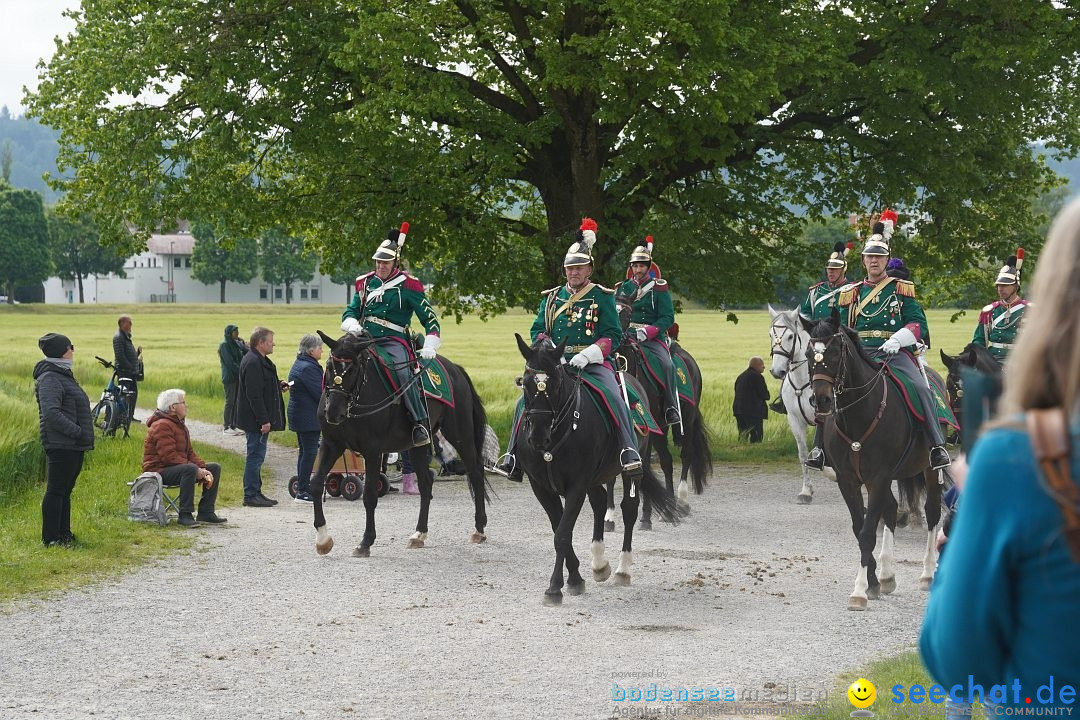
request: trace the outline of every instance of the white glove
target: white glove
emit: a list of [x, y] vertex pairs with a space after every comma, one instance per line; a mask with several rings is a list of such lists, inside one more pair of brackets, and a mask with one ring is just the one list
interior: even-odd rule
[[642, 328], [638, 328], [636, 331], [636, 337], [639, 342], [645, 342], [648, 338], [648, 334], [646, 330]]
[[592, 344], [572, 357], [569, 363], [572, 367], [580, 369], [589, 364], [598, 364], [603, 362], [603, 351], [596, 344]]
[[441, 346], [441, 339], [439, 336], [430, 334], [425, 336], [424, 344], [420, 352], [421, 358], [425, 360], [430, 360], [435, 358], [437, 349]]
[[362, 333], [362, 324], [356, 319], [352, 317], [346, 317], [341, 324], [341, 330], [346, 333], [357, 334], [357, 335]]
[[916, 340], [911, 330], [905, 327], [897, 331], [887, 340], [882, 345], [880, 349], [885, 353], [891, 355], [895, 355], [902, 347], [915, 344]]

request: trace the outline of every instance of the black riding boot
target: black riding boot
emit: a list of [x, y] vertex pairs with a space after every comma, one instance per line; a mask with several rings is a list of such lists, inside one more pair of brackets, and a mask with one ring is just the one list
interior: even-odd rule
[[931, 448], [930, 453], [930, 463], [933, 470], [941, 469], [951, 465], [951, 458], [943, 445], [938, 445]]
[[431, 441], [431, 436], [428, 427], [428, 421], [426, 418], [417, 422], [412, 429], [412, 438], [413, 446], [417, 447], [429, 444]]
[[823, 441], [822, 432], [820, 426], [815, 424], [814, 442], [814, 446], [804, 463], [806, 467], [814, 470], [823, 471], [825, 463], [825, 455], [823, 449]]
[[515, 455], [511, 452], [508, 452], [501, 457], [493, 467], [493, 471], [515, 482], [522, 482], [524, 475], [523, 469], [517, 464]]
[[786, 407], [782, 398], [777, 398], [774, 402], [769, 405], [770, 409], [777, 413], [786, 415], [787, 413]]

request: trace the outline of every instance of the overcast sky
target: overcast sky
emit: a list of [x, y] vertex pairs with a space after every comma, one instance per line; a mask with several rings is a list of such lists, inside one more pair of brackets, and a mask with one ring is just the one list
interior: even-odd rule
[[0, 32], [3, 36], [0, 46], [0, 105], [7, 105], [12, 113], [21, 115], [24, 109], [22, 87], [37, 88], [37, 61], [51, 57], [55, 49], [54, 37], [62, 35], [66, 36], [74, 27], [73, 21], [61, 15], [64, 10], [79, 7], [79, 0], [0, 0]]

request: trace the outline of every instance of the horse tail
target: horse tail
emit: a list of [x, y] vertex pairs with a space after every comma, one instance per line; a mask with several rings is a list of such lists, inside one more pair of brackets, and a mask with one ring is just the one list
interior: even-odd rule
[[900, 494], [904, 500], [908, 509], [917, 512], [920, 496], [925, 488], [925, 484], [922, 472], [912, 477], [897, 479], [898, 489]]
[[674, 494], [667, 489], [666, 485], [661, 483], [648, 465], [642, 465], [642, 475], [637, 482], [637, 486], [641, 493], [664, 520], [675, 523], [686, 515], [686, 510], [679, 510]]
[[681, 457], [684, 463], [688, 463], [693, 487], [695, 494], [702, 494], [707, 483], [708, 476], [712, 474], [713, 468], [710, 445], [711, 434], [705, 424], [704, 419], [699, 410], [695, 407], [692, 413], [694, 417], [690, 424], [690, 431], [685, 435], [681, 451]]
[[460, 370], [471, 395], [473, 440], [477, 460], [481, 465], [480, 479], [475, 485], [471, 475], [469, 485], [471, 494], [474, 500], [477, 492], [482, 493], [485, 500], [490, 501], [488, 490], [493, 490], [482, 469], [484, 461], [484, 448], [487, 429], [487, 420], [485, 407], [476, 390], [475, 386], [467, 372], [462, 366], [458, 365], [458, 369]]

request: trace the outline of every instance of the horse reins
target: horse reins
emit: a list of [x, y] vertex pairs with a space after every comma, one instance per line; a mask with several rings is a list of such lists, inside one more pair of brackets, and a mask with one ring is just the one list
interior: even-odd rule
[[[361, 371], [361, 379], [351, 391], [343, 388], [343, 378], [355, 362], [364, 367], [370, 358], [370, 345], [362, 345], [357, 358], [346, 358], [332, 354], [327, 369], [333, 376], [333, 382], [326, 387], [327, 397], [333, 392], [344, 393], [349, 397], [346, 412], [346, 419], [356, 419], [375, 414], [397, 403], [413, 385], [421, 381], [422, 377], [421, 373], [427, 370], [432, 361], [420, 361], [421, 371], [413, 374], [409, 380], [379, 402], [368, 405], [362, 405], [357, 402], [359, 390], [366, 382], [366, 372]], [[398, 363], [386, 363], [386, 367], [392, 371], [413, 364], [413, 359]], [[339, 363], [345, 367], [339, 372], [338, 367]], [[363, 412], [354, 412], [359, 409]]]
[[[803, 386], [797, 386], [792, 379], [794, 373], [800, 366], [809, 362], [804, 355], [801, 360], [794, 360], [801, 342], [801, 337], [797, 329], [793, 329], [793, 343], [790, 351], [784, 350], [782, 341], [773, 330], [787, 326], [774, 323], [770, 326], [770, 334], [772, 338], [772, 347], [770, 353], [770, 357], [778, 355], [787, 359], [789, 364], [787, 373], [785, 375], [784, 381], [792, 387], [797, 397], [799, 412], [808, 426], [814, 424], [814, 418], [807, 417], [801, 402], [802, 393], [810, 387], [813, 380], [809, 379]], [[782, 387], [781, 389], [781, 402], [782, 400]]]
[[[561, 435], [557, 441], [542, 453], [542, 457], [545, 462], [548, 483], [553, 492], [557, 492], [551, 467], [556, 452], [570, 437], [577, 428], [580, 417], [581, 389], [583, 373], [577, 373], [574, 380], [573, 389], [558, 410], [555, 410], [551, 397], [548, 393], [546, 380], [536, 380], [536, 397], [543, 395], [548, 405], [548, 409], [532, 408], [526, 407], [524, 411], [525, 422], [529, 423], [532, 417], [542, 415], [551, 415], [550, 432], [554, 434], [555, 429], [568, 418], [572, 416], [573, 420], [567, 430]], [[546, 375], [546, 371], [534, 369], [526, 365], [526, 371]], [[562, 371], [561, 366], [556, 372]]]

